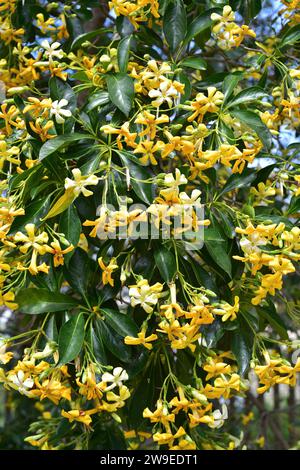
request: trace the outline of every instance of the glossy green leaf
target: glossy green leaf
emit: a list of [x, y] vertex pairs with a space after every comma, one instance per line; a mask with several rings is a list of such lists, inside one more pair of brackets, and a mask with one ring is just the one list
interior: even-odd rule
[[295, 196], [291, 199], [290, 204], [288, 208], [287, 213], [288, 214], [295, 214], [300, 212], [300, 197], [297, 197]]
[[236, 173], [231, 175], [228, 179], [226, 183], [219, 194], [220, 196], [224, 194], [233, 190], [248, 186], [251, 182], [255, 180], [256, 176], [256, 174], [254, 170], [250, 169], [245, 169], [242, 174], [238, 174]]
[[220, 268], [224, 271], [231, 277], [232, 266], [231, 265], [231, 258], [227, 252], [226, 250], [223, 242], [215, 241], [206, 241], [205, 239], [205, 245], [211, 257]]
[[166, 40], [172, 52], [174, 52], [179, 45], [183, 40], [185, 38], [187, 26], [187, 21], [185, 9], [185, 6], [182, 0], [171, 0], [166, 9], [163, 20], [163, 29]]
[[101, 34], [109, 31], [109, 29], [107, 28], [99, 28], [80, 35], [76, 37], [75, 38], [72, 43], [70, 47], [71, 50], [77, 50], [84, 42], [89, 41], [100, 36]]
[[70, 134], [65, 134], [61, 136], [56, 137], [53, 139], [51, 139], [44, 143], [40, 150], [39, 159], [42, 160], [56, 152], [60, 152], [66, 148], [71, 143], [77, 142], [84, 139], [94, 139], [94, 137], [90, 135], [81, 133], [74, 133]]
[[244, 104], [260, 100], [269, 96], [264, 90], [256, 86], [252, 87], [250, 87], [244, 90], [243, 90], [236, 95], [230, 99], [226, 106], [227, 110], [233, 106]]
[[234, 74], [228, 74], [224, 79], [222, 87], [222, 91], [224, 95], [224, 99], [223, 103], [227, 103], [226, 102], [230, 97], [234, 91], [239, 82], [240, 81], [241, 81], [243, 77], [243, 73], [236, 73]]
[[128, 116], [133, 104], [134, 96], [134, 85], [133, 81], [131, 77], [124, 73], [117, 73], [113, 75], [107, 75], [106, 80], [110, 99], [115, 106], [127, 116]]
[[128, 314], [124, 314], [116, 310], [108, 308], [101, 308], [101, 313], [103, 313], [105, 317], [105, 321], [122, 337], [129, 336], [136, 336], [138, 332], [138, 328], [137, 326]]
[[108, 92], [103, 90], [99, 90], [101, 91], [97, 91], [89, 96], [88, 102], [85, 108], [85, 109], [87, 113], [99, 106], [102, 106], [106, 104], [110, 101]]
[[107, 349], [116, 357], [123, 362], [129, 363], [132, 360], [131, 351], [124, 343], [124, 338], [120, 335], [113, 329], [112, 329], [110, 325], [106, 324], [106, 321], [100, 321], [99, 324], [99, 333]]
[[16, 302], [18, 303], [20, 311], [24, 313], [34, 315], [49, 312], [54, 312], [72, 309], [74, 307], [78, 305], [78, 301], [69, 296], [64, 294], [51, 292], [45, 289], [27, 288], [19, 291], [16, 297]]
[[170, 251], [164, 246], [160, 246], [159, 248], [155, 249], [154, 254], [156, 265], [164, 281], [168, 283], [172, 281], [177, 271], [176, 260], [174, 254]]
[[73, 289], [74, 289], [78, 292], [84, 297], [86, 293], [88, 286], [89, 281], [90, 265], [90, 260], [87, 254], [84, 250], [77, 247], [69, 261], [68, 266], [66, 266], [64, 270], [66, 279]]
[[108, 364], [107, 360], [107, 356], [104, 343], [103, 344], [103, 340], [99, 331], [97, 319], [94, 326], [91, 322], [87, 338], [87, 340], [95, 357], [95, 358], [99, 364], [103, 365], [107, 365]]
[[81, 231], [81, 224], [80, 219], [78, 215], [76, 207], [72, 203], [60, 218], [59, 228], [59, 232], [64, 234], [67, 240], [74, 246], [76, 246], [79, 240], [80, 235]]
[[270, 149], [272, 145], [272, 135], [267, 127], [261, 120], [259, 116], [255, 112], [243, 110], [231, 109], [230, 113], [248, 127], [256, 132], [258, 136], [261, 140], [267, 149]]
[[232, 337], [231, 346], [239, 367], [239, 374], [244, 375], [249, 368], [250, 362], [252, 358], [253, 334], [244, 320], [240, 324], [239, 328], [231, 333]]
[[126, 73], [127, 71], [130, 49], [132, 39], [131, 35], [124, 38], [120, 41], [118, 45], [117, 54], [119, 69], [121, 73]]
[[34, 223], [37, 228], [42, 224], [42, 219], [48, 211], [50, 206], [51, 194], [45, 198], [41, 198], [37, 200], [32, 202], [32, 203], [25, 207], [25, 215], [16, 216], [10, 228], [9, 235], [14, 235], [18, 231], [25, 232], [25, 225], [29, 223]]
[[274, 305], [266, 305], [263, 307], [256, 307], [257, 310], [259, 315], [265, 319], [280, 336], [283, 339], [288, 340], [289, 338], [287, 330], [287, 325], [286, 325], [281, 317], [276, 311], [276, 309]]
[[58, 365], [63, 365], [71, 361], [77, 357], [81, 350], [83, 345], [85, 332], [84, 329], [85, 322], [84, 321], [84, 317], [82, 313], [78, 313], [70, 318], [61, 328], [59, 334], [58, 343], [59, 361]]
[[211, 9], [206, 11], [193, 20], [189, 26], [188, 25], [187, 33], [185, 39], [185, 43], [187, 43], [195, 37], [206, 30], [210, 28], [213, 22], [212, 22], [211, 18], [211, 14], [216, 11], [221, 11], [218, 9]]
[[155, 186], [151, 183], [146, 181], [153, 176], [152, 175], [147, 167], [141, 165], [138, 159], [134, 156], [128, 152], [124, 151], [116, 151], [120, 157], [123, 164], [129, 170], [130, 182], [133, 190], [140, 199], [145, 203], [150, 204], [153, 202], [154, 196]]
[[180, 67], [187, 67], [199, 70], [206, 70], [207, 66], [207, 62], [203, 59], [199, 57], [191, 56], [193, 57], [187, 57], [180, 62]]
[[278, 46], [280, 49], [286, 46], [290, 46], [293, 45], [299, 41], [300, 41], [300, 25], [296, 25], [291, 28], [288, 29], [281, 39]]

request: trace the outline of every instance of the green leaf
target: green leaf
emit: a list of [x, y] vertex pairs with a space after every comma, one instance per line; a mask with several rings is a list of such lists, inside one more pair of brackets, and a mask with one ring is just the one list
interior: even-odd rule
[[260, 100], [269, 96], [264, 90], [256, 86], [252, 87], [248, 87], [250, 88], [243, 90], [232, 98], [231, 99], [227, 104], [226, 107], [228, 109], [232, 107], [237, 105], [244, 104], [255, 101]]
[[256, 186], [261, 182], [266, 182], [269, 176], [272, 172], [277, 166], [277, 164], [272, 164], [264, 167], [257, 171], [256, 176], [253, 182], [252, 181], [252, 186]]
[[184, 90], [182, 96], [181, 94], [180, 102], [183, 103], [190, 98], [191, 93], [191, 89], [192, 89], [190, 80], [187, 74], [181, 71], [177, 74], [176, 75], [176, 80], [183, 84], [184, 84]]
[[155, 249], [154, 254], [155, 262], [164, 281], [168, 283], [172, 281], [177, 271], [176, 261], [175, 257], [172, 252], [168, 250], [165, 246], [161, 246], [157, 249]]
[[72, 188], [70, 188], [66, 190], [62, 196], [60, 196], [52, 206], [49, 211], [46, 215], [42, 220], [44, 221], [56, 216], [64, 212], [72, 203], [76, 197], [74, 193]]
[[239, 82], [243, 78], [243, 74], [241, 73], [237, 73], [233, 74], [230, 74], [225, 77], [223, 82], [222, 89], [224, 95], [224, 99], [223, 103], [226, 103], [227, 99], [231, 96], [234, 90]]
[[107, 325], [105, 321], [101, 321], [99, 324], [99, 333], [106, 347], [112, 354], [123, 362], [131, 362], [132, 357], [131, 353], [131, 349], [130, 349], [125, 345], [123, 337], [117, 333], [114, 329]]
[[249, 367], [250, 362], [252, 358], [253, 333], [249, 331], [249, 326], [244, 320], [240, 320], [240, 324], [237, 330], [232, 331], [232, 335], [231, 347], [234, 354], [236, 358], [239, 368], [239, 374], [244, 375]]
[[18, 231], [25, 231], [25, 225], [29, 223], [33, 223], [38, 228], [42, 223], [42, 219], [49, 210], [50, 204], [51, 194], [44, 198], [34, 201], [28, 205], [25, 209], [25, 214], [15, 217], [10, 229], [9, 235], [14, 235]]
[[262, 1], [260, 0], [242, 0], [240, 3], [240, 7], [239, 9], [242, 15], [245, 19], [246, 24], [247, 24], [257, 16], [260, 11], [262, 7]]
[[207, 68], [207, 62], [203, 59], [202, 58], [193, 56], [194, 57], [188, 57], [184, 59], [180, 62], [180, 66], [183, 67], [187, 67], [199, 70], [206, 70]]
[[174, 52], [185, 37], [186, 33], [187, 25], [187, 21], [185, 7], [184, 3], [180, 0], [172, 0], [168, 5], [165, 12], [163, 20], [163, 29], [166, 40], [172, 52]]
[[126, 73], [127, 71], [131, 43], [132, 39], [132, 38], [131, 34], [121, 40], [118, 45], [117, 52], [118, 63], [120, 72], [122, 73]]
[[59, 228], [59, 232], [64, 234], [66, 238], [73, 246], [77, 245], [80, 237], [81, 229], [81, 223], [76, 208], [72, 203], [60, 218]]
[[96, 139], [92, 136], [87, 134], [79, 133], [73, 133], [71, 134], [65, 134], [51, 139], [44, 143], [40, 150], [39, 157], [40, 161], [56, 152], [61, 151], [67, 147], [71, 143], [79, 141], [85, 139]]
[[85, 327], [84, 317], [82, 313], [78, 313], [70, 318], [61, 328], [59, 334], [58, 342], [59, 362], [56, 366], [60, 366], [72, 361], [80, 352], [82, 348], [84, 340], [84, 332], [85, 334], [84, 325]]
[[232, 268], [231, 263], [231, 259], [225, 248], [225, 246], [224, 242], [214, 241], [206, 241], [205, 239], [205, 245], [211, 257], [216, 263], [219, 267], [221, 267], [231, 278], [231, 272]]
[[147, 167], [141, 165], [136, 157], [128, 152], [124, 151], [120, 151], [116, 150], [124, 166], [128, 168], [130, 176], [130, 182], [132, 186], [133, 190], [140, 199], [144, 202], [148, 204], [152, 204], [154, 198], [155, 186], [153, 183], [147, 182], [145, 181], [152, 177], [152, 175]]
[[100, 28], [95, 30], [94, 30], [80, 35], [75, 38], [72, 43], [70, 47], [70, 50], [77, 50], [84, 42], [89, 41], [94, 38], [102, 34], [103, 33], [111, 31], [107, 28]]
[[58, 333], [56, 321], [56, 317], [53, 313], [49, 319], [46, 324], [44, 328], [44, 331], [46, 336], [48, 340], [57, 342], [58, 340]]
[[286, 46], [289, 46], [294, 44], [299, 41], [300, 41], [300, 25], [297, 25], [293, 27], [288, 29], [282, 37], [279, 43], [278, 48], [280, 49]]
[[104, 313], [105, 317], [105, 321], [122, 337], [129, 336], [136, 336], [138, 332], [138, 328], [137, 326], [128, 314], [123, 314], [116, 310], [108, 308], [101, 308], [101, 313]]
[[289, 338], [287, 330], [287, 327], [281, 317], [277, 313], [274, 305], [268, 305], [270, 306], [265, 306], [261, 308], [260, 307], [256, 307], [258, 314], [264, 318], [280, 336], [283, 339], [288, 340]]
[[221, 225], [221, 227], [223, 231], [228, 238], [233, 239], [235, 236], [235, 226], [232, 221], [228, 214], [221, 208], [217, 208], [217, 216]]
[[255, 131], [267, 149], [270, 149], [272, 145], [272, 136], [269, 130], [265, 124], [261, 120], [259, 116], [255, 112], [251, 111], [232, 109], [231, 114], [251, 129]]
[[221, 9], [217, 9], [213, 8], [215, 9], [210, 9], [206, 11], [193, 20], [191, 24], [189, 25], [185, 39], [185, 44], [189, 42], [195, 37], [199, 34], [210, 28], [212, 24], [211, 15], [214, 12], [219, 12], [220, 10]]
[[228, 192], [233, 191], [231, 190], [242, 188], [240, 187], [245, 187], [251, 183], [256, 178], [256, 174], [254, 170], [250, 169], [245, 169], [242, 174], [232, 174], [228, 179], [226, 183], [223, 188], [219, 194], [219, 196], [223, 195]]
[[19, 305], [19, 309], [21, 312], [34, 315], [49, 312], [55, 312], [64, 310], [68, 310], [78, 305], [78, 301], [69, 296], [64, 294], [51, 292], [46, 289], [27, 288], [19, 291], [16, 297], [16, 301]]
[[[212, 292], [217, 293], [218, 288], [217, 287], [213, 278], [211, 274], [207, 271], [197, 262], [192, 258], [190, 256], [188, 264], [184, 258], [182, 262], [183, 263], [188, 275], [194, 274], [195, 277], [200, 287], [202, 285], [207, 289], [211, 290]], [[191, 273], [190, 267], [191, 265], [192, 271]]]
[[295, 196], [291, 199], [289, 207], [287, 211], [287, 213], [288, 215], [293, 214], [295, 214], [299, 212], [300, 210], [300, 197], [295, 197]]
[[108, 364], [107, 359], [107, 357], [104, 344], [100, 334], [98, 330], [98, 324], [96, 320], [95, 325], [94, 327], [92, 323], [91, 322], [88, 334], [87, 340], [91, 348], [98, 363], [102, 365], [106, 365]]
[[110, 99], [115, 106], [119, 109], [127, 116], [128, 116], [133, 104], [134, 96], [134, 86], [133, 79], [125, 73], [117, 73], [113, 75], [107, 75], [106, 79], [107, 83], [108, 91]]
[[71, 285], [72, 288], [78, 292], [84, 297], [86, 293], [88, 287], [90, 275], [90, 260], [87, 254], [84, 250], [80, 248], [76, 248], [67, 266], [65, 267], [64, 271], [67, 282]]
[[109, 101], [110, 101], [108, 92], [103, 90], [101, 90], [96, 92], [89, 95], [88, 99], [88, 103], [85, 108], [85, 110], [87, 113], [99, 106], [101, 106], [109, 103]]

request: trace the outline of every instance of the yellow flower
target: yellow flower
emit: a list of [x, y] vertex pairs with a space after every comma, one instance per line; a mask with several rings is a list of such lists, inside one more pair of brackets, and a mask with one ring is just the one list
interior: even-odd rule
[[222, 103], [224, 98], [224, 95], [214, 87], [208, 87], [207, 92], [208, 96], [207, 97], [202, 93], [197, 93], [195, 101], [191, 102], [191, 104], [188, 108], [194, 111], [192, 115], [187, 119], [189, 122], [194, 121], [198, 116], [198, 122], [202, 121], [204, 115], [208, 112], [214, 113], [218, 111], [219, 107]]
[[[21, 162], [19, 158], [14, 158], [19, 155], [20, 150], [18, 147], [14, 146], [7, 148], [7, 144], [5, 141], [1, 140], [0, 141], [0, 170], [2, 170], [4, 165], [5, 161], [18, 165], [20, 165]], [[0, 136], [0, 140], [3, 137], [1, 136]]]
[[169, 122], [169, 117], [165, 114], [160, 115], [162, 116], [157, 117], [146, 110], [144, 110], [141, 114], [140, 112], [134, 122], [137, 124], [141, 124], [145, 126], [145, 129], [141, 132], [139, 132], [139, 137], [143, 137], [146, 135], [150, 136], [149, 137], [151, 141], [155, 138], [157, 131], [157, 126], [160, 124]]
[[232, 321], [236, 319], [237, 318], [237, 314], [239, 310], [239, 297], [235, 295], [234, 300], [234, 305], [232, 306], [229, 304], [225, 302], [220, 304], [220, 308], [215, 308], [213, 309], [213, 313], [218, 315], [222, 315], [222, 321], [224, 322], [228, 320]]
[[114, 281], [112, 278], [112, 273], [119, 268], [117, 263], [116, 262], [116, 258], [112, 258], [109, 263], [108, 265], [105, 265], [101, 256], [98, 260], [99, 265], [103, 272], [102, 273], [102, 281], [104, 285], [109, 284], [114, 287]]
[[38, 98], [32, 97], [28, 97], [29, 104], [26, 105], [23, 110], [23, 113], [32, 112], [32, 115], [36, 118], [40, 116], [46, 118], [49, 116], [49, 112], [51, 108], [52, 102], [51, 98], [47, 98], [40, 100]]
[[255, 441], [257, 445], [261, 448], [263, 448], [265, 445], [265, 438], [264, 436], [260, 436], [257, 440], [256, 438], [256, 441]]
[[65, 189], [72, 191], [75, 197], [78, 197], [82, 193], [86, 197], [92, 196], [93, 192], [86, 189], [86, 186], [94, 185], [98, 185], [99, 178], [95, 175], [82, 176], [80, 169], [76, 168], [72, 170], [73, 178], [75, 179], [65, 178]]
[[61, 248], [59, 241], [55, 239], [54, 241], [50, 243], [51, 249], [48, 249], [49, 252], [54, 255], [54, 266], [57, 267], [61, 265], [64, 265], [64, 255], [70, 252], [74, 249], [73, 245], [71, 245], [64, 249]]
[[151, 342], [156, 340], [159, 337], [155, 334], [151, 334], [150, 336], [146, 337], [146, 329], [142, 329], [142, 331], [138, 333], [137, 338], [136, 337], [126, 336], [124, 339], [125, 344], [130, 345], [137, 345], [142, 344], [146, 349], [151, 350], [153, 346], [152, 346]]
[[49, 139], [53, 139], [56, 135], [53, 133], [48, 132], [54, 129], [54, 124], [52, 120], [50, 120], [45, 123], [43, 122], [41, 118], [38, 118], [35, 122], [34, 124], [33, 121], [30, 121], [29, 124], [33, 132], [37, 134], [41, 139], [44, 142]]
[[61, 415], [69, 420], [70, 423], [76, 421], [81, 423], [88, 427], [91, 424], [92, 420], [90, 416], [90, 415], [98, 412], [98, 410], [97, 409], [87, 410], [87, 411], [75, 409], [68, 411], [62, 410]]
[[230, 397], [232, 390], [240, 391], [240, 378], [238, 374], [234, 373], [229, 379], [225, 378], [219, 377], [214, 381], [214, 386], [207, 384], [202, 392], [210, 399], [220, 398], [222, 395], [226, 399]]
[[146, 140], [140, 142], [135, 149], [133, 153], [139, 153], [143, 154], [143, 157], [140, 157], [140, 162], [144, 165], [146, 165], [150, 163], [153, 165], [157, 165], [157, 161], [154, 155], [155, 152], [159, 152], [163, 149], [165, 144], [161, 141], [158, 141], [154, 143], [153, 141]]
[[175, 421], [175, 417], [174, 413], [169, 413], [167, 405], [161, 400], [158, 400], [156, 406], [156, 410], [152, 413], [149, 408], [144, 409], [143, 413], [143, 417], [146, 418], [150, 419], [150, 422], [154, 423], [158, 423], [158, 422], [165, 426], [167, 426]]
[[118, 129], [110, 125], [105, 125], [100, 128], [100, 130], [106, 134], [112, 135], [114, 134], [118, 136], [116, 140], [118, 148], [122, 151], [123, 147], [121, 140], [124, 139], [124, 142], [129, 146], [133, 148], [134, 148], [138, 145], [135, 142], [136, 136], [137, 138], [137, 133], [131, 133], [129, 129], [129, 122], [125, 122], [121, 127], [122, 128]]
[[268, 204], [272, 203], [273, 201], [267, 198], [276, 194], [276, 190], [268, 185], [262, 182], [260, 182], [257, 187], [257, 189], [252, 187], [249, 192], [254, 195], [255, 199], [253, 206], [256, 206], [263, 202], [263, 203]]
[[212, 359], [211, 358], [211, 362], [207, 363], [203, 366], [203, 369], [208, 373], [206, 377], [206, 381], [210, 380], [213, 377], [223, 374], [230, 374], [231, 372], [231, 366], [228, 364], [221, 362], [216, 362]]
[[11, 352], [6, 352], [6, 344], [1, 339], [0, 342], [0, 363], [2, 364], [6, 364], [12, 359], [13, 355], [13, 353]]
[[25, 254], [30, 250], [32, 250], [31, 260], [29, 268], [28, 268], [31, 274], [34, 275], [38, 274], [39, 268], [36, 263], [37, 261], [37, 255], [43, 255], [49, 250], [49, 246], [47, 244], [48, 240], [48, 236], [46, 232], [43, 232], [39, 234], [35, 234], [35, 225], [31, 223], [25, 225], [25, 229], [27, 233], [27, 235], [21, 232], [17, 232], [14, 236], [14, 241], [23, 244], [19, 248], [20, 251]]
[[162, 291], [163, 287], [162, 283], [156, 283], [153, 285], [151, 287], [146, 279], [140, 279], [136, 285], [129, 286], [129, 295], [131, 298], [131, 305], [134, 307], [140, 304], [141, 306], [148, 314], [152, 312], [154, 307], [157, 303]]
[[1, 306], [5, 306], [8, 308], [12, 310], [16, 310], [18, 308], [18, 304], [14, 302], [15, 298], [15, 297], [14, 293], [10, 291], [6, 293], [4, 293], [0, 291], [0, 308]]
[[52, 378], [44, 380], [41, 385], [37, 379], [36, 379], [35, 383], [37, 388], [32, 391], [33, 395], [40, 398], [41, 401], [47, 398], [57, 405], [62, 398], [66, 399], [70, 401], [71, 399], [71, 390], [69, 386], [68, 387], [63, 384], [58, 380]]
[[249, 422], [254, 420], [254, 413], [252, 411], [247, 414], [248, 415], [243, 415], [242, 418], [242, 422], [243, 426], [247, 426], [249, 423]]

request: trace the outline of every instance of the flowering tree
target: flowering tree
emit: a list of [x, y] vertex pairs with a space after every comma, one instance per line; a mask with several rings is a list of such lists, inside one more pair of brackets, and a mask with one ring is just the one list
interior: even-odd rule
[[294, 387], [300, 362], [288, 356], [297, 346], [298, 288], [300, 181], [299, 169], [300, 79], [299, 52], [300, 30], [300, 0], [283, 0], [268, 13], [268, 2], [259, 1], [129, 0], [59, 2], [0, 0], [1, 78], [0, 135], [1, 199], [0, 304], [9, 321], [2, 333], [0, 349], [0, 380], [10, 416], [17, 412], [12, 403], [33, 403], [26, 443], [45, 449], [114, 449], [118, 448], [223, 449], [264, 446], [264, 435], [256, 442], [246, 442], [227, 405], [234, 396], [246, 397], [252, 381], [257, 381], [257, 393], [262, 394], [278, 383]]

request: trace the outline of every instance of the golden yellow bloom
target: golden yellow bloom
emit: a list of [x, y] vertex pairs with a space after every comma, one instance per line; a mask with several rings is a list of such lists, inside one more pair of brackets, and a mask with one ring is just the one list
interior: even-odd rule
[[102, 273], [102, 281], [104, 285], [109, 284], [114, 287], [114, 281], [112, 278], [112, 273], [119, 268], [119, 267], [116, 261], [116, 258], [112, 258], [109, 263], [108, 265], [105, 265], [101, 256], [98, 260], [99, 265], [103, 272]]
[[51, 248], [49, 249], [48, 247], [47, 251], [54, 255], [54, 266], [57, 267], [61, 265], [64, 265], [64, 255], [70, 252], [74, 249], [74, 248], [73, 244], [64, 249], [62, 249], [58, 240], [54, 240], [54, 241], [50, 243]]
[[215, 362], [212, 358], [211, 361], [203, 366], [203, 369], [208, 373], [206, 377], [206, 381], [207, 381], [214, 377], [218, 375], [225, 374], [230, 374], [231, 372], [231, 366], [228, 364], [221, 362]]
[[152, 346], [151, 342], [156, 340], [159, 337], [155, 334], [151, 334], [150, 336], [146, 337], [146, 329], [142, 329], [142, 331], [138, 333], [137, 338], [136, 337], [126, 336], [124, 339], [125, 344], [130, 345], [137, 345], [141, 344], [142, 345], [149, 350], [151, 350], [153, 346]]
[[160, 152], [164, 147], [165, 144], [161, 141], [154, 142], [148, 140], [144, 140], [139, 143], [136, 147], [133, 153], [136, 153], [143, 154], [143, 157], [140, 157], [140, 162], [144, 165], [146, 165], [150, 163], [153, 165], [157, 165], [157, 161], [154, 155], [156, 152]]
[[228, 320], [232, 321], [236, 319], [238, 311], [239, 311], [239, 297], [235, 295], [234, 300], [234, 305], [232, 306], [229, 304], [225, 302], [220, 304], [220, 308], [215, 308], [213, 309], [213, 313], [218, 315], [222, 315], [222, 320], [223, 322]]
[[15, 298], [15, 297], [14, 293], [10, 291], [5, 293], [4, 294], [1, 290], [0, 293], [0, 308], [1, 306], [5, 306], [8, 308], [12, 310], [16, 310], [18, 308], [18, 304], [14, 302]]
[[145, 109], [142, 113], [138, 114], [138, 115], [134, 122], [138, 124], [145, 126], [144, 130], [141, 133], [140, 131], [138, 136], [143, 137], [146, 135], [150, 136], [149, 137], [151, 141], [155, 138], [157, 131], [157, 126], [160, 124], [169, 122], [169, 118], [167, 115], [163, 114], [161, 116], [157, 117], [146, 110]]
[[70, 423], [76, 421], [81, 423], [88, 427], [89, 427], [93, 419], [89, 416], [98, 412], [98, 409], [86, 410], [87, 411], [75, 409], [68, 411], [62, 410], [61, 415], [69, 420]]
[[194, 113], [187, 119], [189, 122], [194, 121], [198, 116], [198, 122], [202, 121], [204, 115], [208, 112], [214, 113], [218, 111], [220, 106], [223, 101], [224, 95], [214, 87], [208, 87], [207, 90], [208, 97], [203, 93], [197, 93], [195, 101], [193, 101], [189, 107]]

